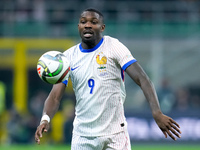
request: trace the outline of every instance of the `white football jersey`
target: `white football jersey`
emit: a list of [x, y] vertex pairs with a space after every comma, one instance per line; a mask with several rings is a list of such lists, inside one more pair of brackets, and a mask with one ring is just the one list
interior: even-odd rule
[[[74, 127], [73, 133], [78, 135], [85, 136], [102, 136], [117, 133], [123, 130], [126, 126], [126, 122], [124, 114], [124, 109], [123, 104], [126, 96], [124, 82], [124, 71], [128, 66], [137, 61], [131, 54], [129, 50], [120, 42], [116, 39], [108, 36], [104, 36], [100, 42], [92, 49], [83, 49], [80, 43], [72, 47], [64, 52], [64, 55], [69, 59], [70, 63], [71, 71], [70, 76], [75, 94], [76, 98], [75, 114]], [[67, 80], [62, 83], [67, 84]]]

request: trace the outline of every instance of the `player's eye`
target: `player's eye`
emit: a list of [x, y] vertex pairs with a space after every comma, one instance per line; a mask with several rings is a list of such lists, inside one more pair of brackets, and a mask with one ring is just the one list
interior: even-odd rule
[[81, 25], [82, 24], [85, 24], [87, 22], [84, 20], [80, 20]]
[[94, 20], [93, 22], [92, 20], [92, 24], [98, 24], [98, 21]]

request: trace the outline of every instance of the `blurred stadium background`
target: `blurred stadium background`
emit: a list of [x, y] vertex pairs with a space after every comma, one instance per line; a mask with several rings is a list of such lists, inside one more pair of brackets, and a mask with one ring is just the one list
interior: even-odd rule
[[[45, 52], [51, 50], [56, 50], [63, 51], [76, 43], [80, 42], [79, 36], [77, 31], [78, 17], [82, 10], [89, 7], [94, 7], [102, 11], [105, 17], [106, 29], [104, 33], [117, 38], [126, 45], [145, 70], [154, 83], [157, 90], [161, 107], [164, 113], [169, 115], [181, 124], [182, 138], [175, 143], [183, 144], [199, 144], [200, 140], [200, 31], [200, 0], [1, 0], [0, 3], [0, 145], [25, 144], [34, 144], [34, 133], [40, 121], [44, 101], [50, 91], [52, 86], [41, 81], [38, 76], [36, 70], [36, 63], [40, 56]], [[148, 105], [141, 91], [127, 75], [125, 79], [127, 94], [127, 98], [125, 104], [125, 111], [127, 118], [131, 140], [134, 143], [155, 143], [159, 144], [166, 143], [174, 143], [171, 139], [165, 139], [161, 132], [153, 121]], [[43, 137], [42, 144], [69, 144], [71, 136], [72, 122], [74, 115], [74, 94], [70, 83], [63, 98], [61, 106], [51, 123], [52, 125], [50, 132]]]

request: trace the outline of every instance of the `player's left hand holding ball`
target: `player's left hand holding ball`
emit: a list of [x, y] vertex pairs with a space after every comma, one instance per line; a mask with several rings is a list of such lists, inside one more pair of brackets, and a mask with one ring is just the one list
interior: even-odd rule
[[42, 121], [41, 122], [39, 126], [38, 126], [36, 131], [35, 134], [35, 140], [37, 144], [40, 144], [40, 138], [42, 138], [43, 131], [44, 132], [48, 132], [49, 128], [49, 124], [48, 121], [44, 120]]

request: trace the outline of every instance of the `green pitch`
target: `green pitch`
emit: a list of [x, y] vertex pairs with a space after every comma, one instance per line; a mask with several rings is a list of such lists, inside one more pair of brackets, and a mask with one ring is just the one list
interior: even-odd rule
[[[192, 144], [186, 145], [187, 144], [180, 145], [176, 145], [166, 144], [160, 145], [162, 144], [156, 145], [157, 144], [152, 145], [148, 145], [144, 144], [145, 145], [134, 145], [132, 146], [132, 150], [198, 150], [200, 149], [200, 145], [190, 145]], [[66, 145], [12, 145], [8, 146], [0, 146], [0, 150], [70, 150], [70, 146]]]

